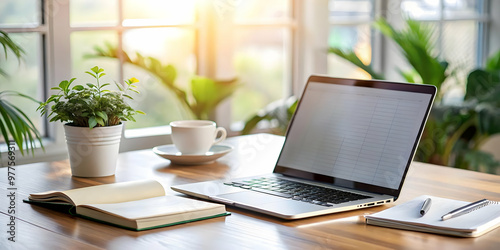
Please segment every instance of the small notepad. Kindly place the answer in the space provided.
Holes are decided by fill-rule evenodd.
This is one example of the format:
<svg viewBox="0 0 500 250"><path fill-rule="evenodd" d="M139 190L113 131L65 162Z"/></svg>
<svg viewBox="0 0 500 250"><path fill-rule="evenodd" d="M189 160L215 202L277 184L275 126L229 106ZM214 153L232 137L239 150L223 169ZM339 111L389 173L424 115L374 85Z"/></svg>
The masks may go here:
<svg viewBox="0 0 500 250"><path fill-rule="evenodd" d="M493 203L464 215L444 221L440 220L443 215L455 209L470 203L466 201L462 201L443 198L424 195L407 202L374 214L365 216L367 224L401 229L426 232L449 235L464 237L477 237L486 233L500 226L500 205ZM420 209L426 198L432 198L432 205L428 212L423 216L420 215Z"/></svg>

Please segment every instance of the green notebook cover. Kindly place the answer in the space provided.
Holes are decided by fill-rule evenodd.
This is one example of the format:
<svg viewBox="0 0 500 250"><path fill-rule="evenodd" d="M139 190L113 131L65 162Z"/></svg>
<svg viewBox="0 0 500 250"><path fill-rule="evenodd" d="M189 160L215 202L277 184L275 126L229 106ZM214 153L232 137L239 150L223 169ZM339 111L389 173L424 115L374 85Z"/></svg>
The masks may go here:
<svg viewBox="0 0 500 250"><path fill-rule="evenodd" d="M226 213L219 214L211 216L203 217L195 219L166 224L150 227L138 229L124 226L100 220L82 215L76 215L79 217L94 221L105 224L118 227L121 228L134 231L143 231L148 230L165 227L171 226L193 222L203 220L220 217L229 215L231 214L230 212L226 212Z"/></svg>

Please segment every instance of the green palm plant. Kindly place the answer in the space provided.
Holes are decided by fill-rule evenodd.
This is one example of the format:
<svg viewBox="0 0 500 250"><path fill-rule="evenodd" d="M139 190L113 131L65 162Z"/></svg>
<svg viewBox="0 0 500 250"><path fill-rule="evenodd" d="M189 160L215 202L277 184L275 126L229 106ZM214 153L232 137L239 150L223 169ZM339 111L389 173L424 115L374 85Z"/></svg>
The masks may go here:
<svg viewBox="0 0 500 250"><path fill-rule="evenodd" d="M4 140L7 144L11 138L14 140L23 156L26 149L27 154L31 151L32 155L36 146L36 141L38 141L43 149L41 135L27 115L20 109L7 100L10 97L20 97L39 103L38 101L24 94L13 91L6 90L0 92L0 130ZM6 32L0 31L0 43L3 47L5 54L5 58L7 61L7 52L10 51L20 60L24 51L15 43L11 39ZM0 74L4 77L8 77L6 72L0 69Z"/></svg>
<svg viewBox="0 0 500 250"><path fill-rule="evenodd" d="M392 27L385 19L381 18L375 21L374 27L378 30L385 36L395 42L404 56L409 65L413 68L406 71L399 69L397 70L406 81L414 83L422 83L431 84L440 89L443 83L449 76L447 72L448 62L439 59L434 50L434 45L431 40L432 35L434 31L432 27L411 19L406 20L406 28L398 30ZM348 61L367 72L375 79L385 79L384 75L375 71L371 64L364 64L352 49L344 49L332 47L329 51Z"/></svg>
<svg viewBox="0 0 500 250"><path fill-rule="evenodd" d="M87 57L104 57L117 59L121 58L125 62L140 68L148 72L159 79L163 85L173 92L183 107L187 109L196 119L209 119L209 115L213 112L217 105L233 94L236 89L240 86L237 79L233 79L225 81L211 79L206 77L196 76L191 79L190 86L190 92L180 87L175 83L177 75L177 71L173 65L164 65L157 59L153 57L145 57L139 53L136 53L135 59L131 59L127 53L109 44L103 48L98 46L94 48L95 52Z"/></svg>

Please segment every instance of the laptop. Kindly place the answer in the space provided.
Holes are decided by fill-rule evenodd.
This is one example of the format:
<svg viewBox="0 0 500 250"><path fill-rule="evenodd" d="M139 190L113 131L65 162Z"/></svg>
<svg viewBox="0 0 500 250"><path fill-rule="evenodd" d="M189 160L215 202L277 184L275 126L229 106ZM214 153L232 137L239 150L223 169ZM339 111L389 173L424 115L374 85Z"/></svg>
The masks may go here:
<svg viewBox="0 0 500 250"><path fill-rule="evenodd" d="M286 219L297 219L387 204L396 201L401 192L405 178L416 150L437 90L433 85L401 83L387 81L344 79L313 75L308 79L294 115L289 124L282 149L272 173L264 175L225 181L211 181L173 186L171 188L177 192Z"/></svg>

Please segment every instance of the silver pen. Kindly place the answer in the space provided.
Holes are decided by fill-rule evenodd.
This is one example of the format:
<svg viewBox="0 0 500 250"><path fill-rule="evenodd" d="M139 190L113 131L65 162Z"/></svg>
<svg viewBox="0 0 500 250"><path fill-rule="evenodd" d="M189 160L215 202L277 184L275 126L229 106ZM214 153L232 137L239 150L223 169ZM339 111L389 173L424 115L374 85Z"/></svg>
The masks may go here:
<svg viewBox="0 0 500 250"><path fill-rule="evenodd" d="M430 208L432 202L431 198L427 198L424 202L420 210L421 217L422 216L423 216L427 213Z"/></svg>
<svg viewBox="0 0 500 250"><path fill-rule="evenodd" d="M477 201L466 205L451 211L448 213L442 216L441 218L443 221L449 219L454 218L473 211L482 207L489 204L490 201L486 199L482 199L482 200Z"/></svg>

